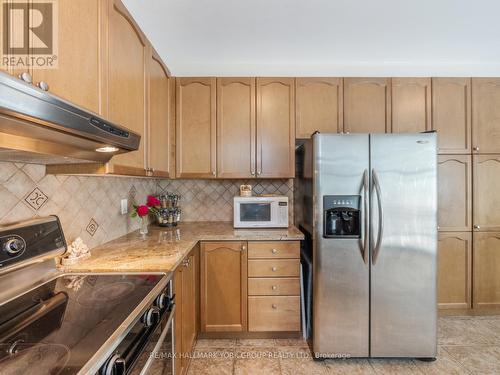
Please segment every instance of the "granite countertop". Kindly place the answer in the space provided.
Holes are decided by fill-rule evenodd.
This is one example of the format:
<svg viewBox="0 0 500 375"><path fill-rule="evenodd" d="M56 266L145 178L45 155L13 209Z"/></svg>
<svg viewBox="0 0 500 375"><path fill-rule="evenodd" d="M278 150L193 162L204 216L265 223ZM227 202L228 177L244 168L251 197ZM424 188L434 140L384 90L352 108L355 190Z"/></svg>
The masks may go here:
<svg viewBox="0 0 500 375"><path fill-rule="evenodd" d="M226 240L240 241L263 240L301 240L305 237L295 226L283 229L234 229L231 222L192 222L190 223L182 223L176 228L166 228L150 225L148 235L143 237L136 231L106 243L91 250L91 257L83 260L77 264L69 266L60 266L60 270L64 272L167 272L175 269L194 246L200 241L222 241Z"/></svg>

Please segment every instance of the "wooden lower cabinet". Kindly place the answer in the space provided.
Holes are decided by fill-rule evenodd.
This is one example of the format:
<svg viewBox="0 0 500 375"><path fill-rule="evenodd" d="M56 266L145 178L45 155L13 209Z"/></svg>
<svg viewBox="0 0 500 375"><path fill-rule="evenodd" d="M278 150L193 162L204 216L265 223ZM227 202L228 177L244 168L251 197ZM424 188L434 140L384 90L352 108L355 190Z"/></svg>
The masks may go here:
<svg viewBox="0 0 500 375"><path fill-rule="evenodd" d="M438 307L441 309L467 309L471 308L472 262L472 232L441 232L439 235L438 260Z"/></svg>
<svg viewBox="0 0 500 375"><path fill-rule="evenodd" d="M474 232L473 236L474 244L473 255L474 259L473 274L473 307L484 309L500 309L500 232Z"/></svg>
<svg viewBox="0 0 500 375"><path fill-rule="evenodd" d="M300 296L249 296L248 300L249 308L249 331L253 332L260 331L300 331Z"/></svg>
<svg viewBox="0 0 500 375"><path fill-rule="evenodd" d="M248 243L248 276L248 328L249 332L297 332L301 330L300 315L300 241L253 241Z"/></svg>
<svg viewBox="0 0 500 375"><path fill-rule="evenodd" d="M201 332L220 332L235 331L239 332L247 330L247 259L246 242L204 242L201 246Z"/></svg>
<svg viewBox="0 0 500 375"><path fill-rule="evenodd" d="M197 247L184 261L176 270L174 274L174 290L176 306L175 322L174 326L175 338L175 347L176 357L174 361L176 374L183 374L187 369L189 364L190 356L193 350L198 330L197 324L198 318L198 306L197 297L199 296L198 286L198 273L199 269L198 264L198 251Z"/></svg>

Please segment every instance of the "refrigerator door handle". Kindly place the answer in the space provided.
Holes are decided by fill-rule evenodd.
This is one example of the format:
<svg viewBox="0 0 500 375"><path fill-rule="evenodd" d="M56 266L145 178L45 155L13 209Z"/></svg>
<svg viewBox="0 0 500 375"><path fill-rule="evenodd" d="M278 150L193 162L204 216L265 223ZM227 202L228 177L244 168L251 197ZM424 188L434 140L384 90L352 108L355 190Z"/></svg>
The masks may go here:
<svg viewBox="0 0 500 375"><path fill-rule="evenodd" d="M375 265L379 255L380 251L381 243L383 235L384 226L383 207L381 193L381 189L377 173L374 168L372 171L373 187L375 190L377 196L378 216L379 223L378 228L377 240L375 245L373 249L372 258L372 264Z"/></svg>
<svg viewBox="0 0 500 375"><path fill-rule="evenodd" d="M368 208L368 204L369 184L368 171L366 168L363 175L363 207L364 229L364 238L362 248L362 254L361 254L365 264L369 263L368 262L369 246L369 221Z"/></svg>

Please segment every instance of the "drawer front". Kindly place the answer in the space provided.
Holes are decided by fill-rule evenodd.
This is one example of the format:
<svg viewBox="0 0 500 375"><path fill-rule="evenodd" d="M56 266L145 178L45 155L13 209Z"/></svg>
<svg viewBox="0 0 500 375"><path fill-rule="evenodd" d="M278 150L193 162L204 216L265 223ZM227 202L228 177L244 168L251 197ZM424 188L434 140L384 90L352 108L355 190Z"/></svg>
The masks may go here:
<svg viewBox="0 0 500 375"><path fill-rule="evenodd" d="M249 331L300 331L300 296L270 296L256 297L248 297L248 313L249 311L248 321Z"/></svg>
<svg viewBox="0 0 500 375"><path fill-rule="evenodd" d="M299 277L300 273L300 263L299 259L259 260L253 259L248 261L248 277Z"/></svg>
<svg viewBox="0 0 500 375"><path fill-rule="evenodd" d="M248 278L248 295L253 296L264 296L268 295L271 296L275 295L294 296L300 296L300 279L296 278Z"/></svg>
<svg viewBox="0 0 500 375"><path fill-rule="evenodd" d="M257 258L300 258L300 241L273 241L269 242L248 242L248 259Z"/></svg>

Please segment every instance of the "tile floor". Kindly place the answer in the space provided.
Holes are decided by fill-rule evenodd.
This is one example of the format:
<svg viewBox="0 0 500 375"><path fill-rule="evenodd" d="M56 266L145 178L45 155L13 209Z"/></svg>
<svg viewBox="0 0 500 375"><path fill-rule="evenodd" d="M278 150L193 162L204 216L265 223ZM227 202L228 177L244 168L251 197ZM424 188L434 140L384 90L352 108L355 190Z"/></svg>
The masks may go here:
<svg viewBox="0 0 500 375"><path fill-rule="evenodd" d="M445 317L439 319L439 356L435 362L429 363L413 360L352 360L327 360L323 362L314 362L311 358L305 342L301 340L276 339L256 340L250 339L199 340L195 349L194 357L189 368L188 375L222 375L229 374L288 375L345 374L441 374L445 375L460 374L500 374L500 316L489 316L487 317Z"/></svg>

